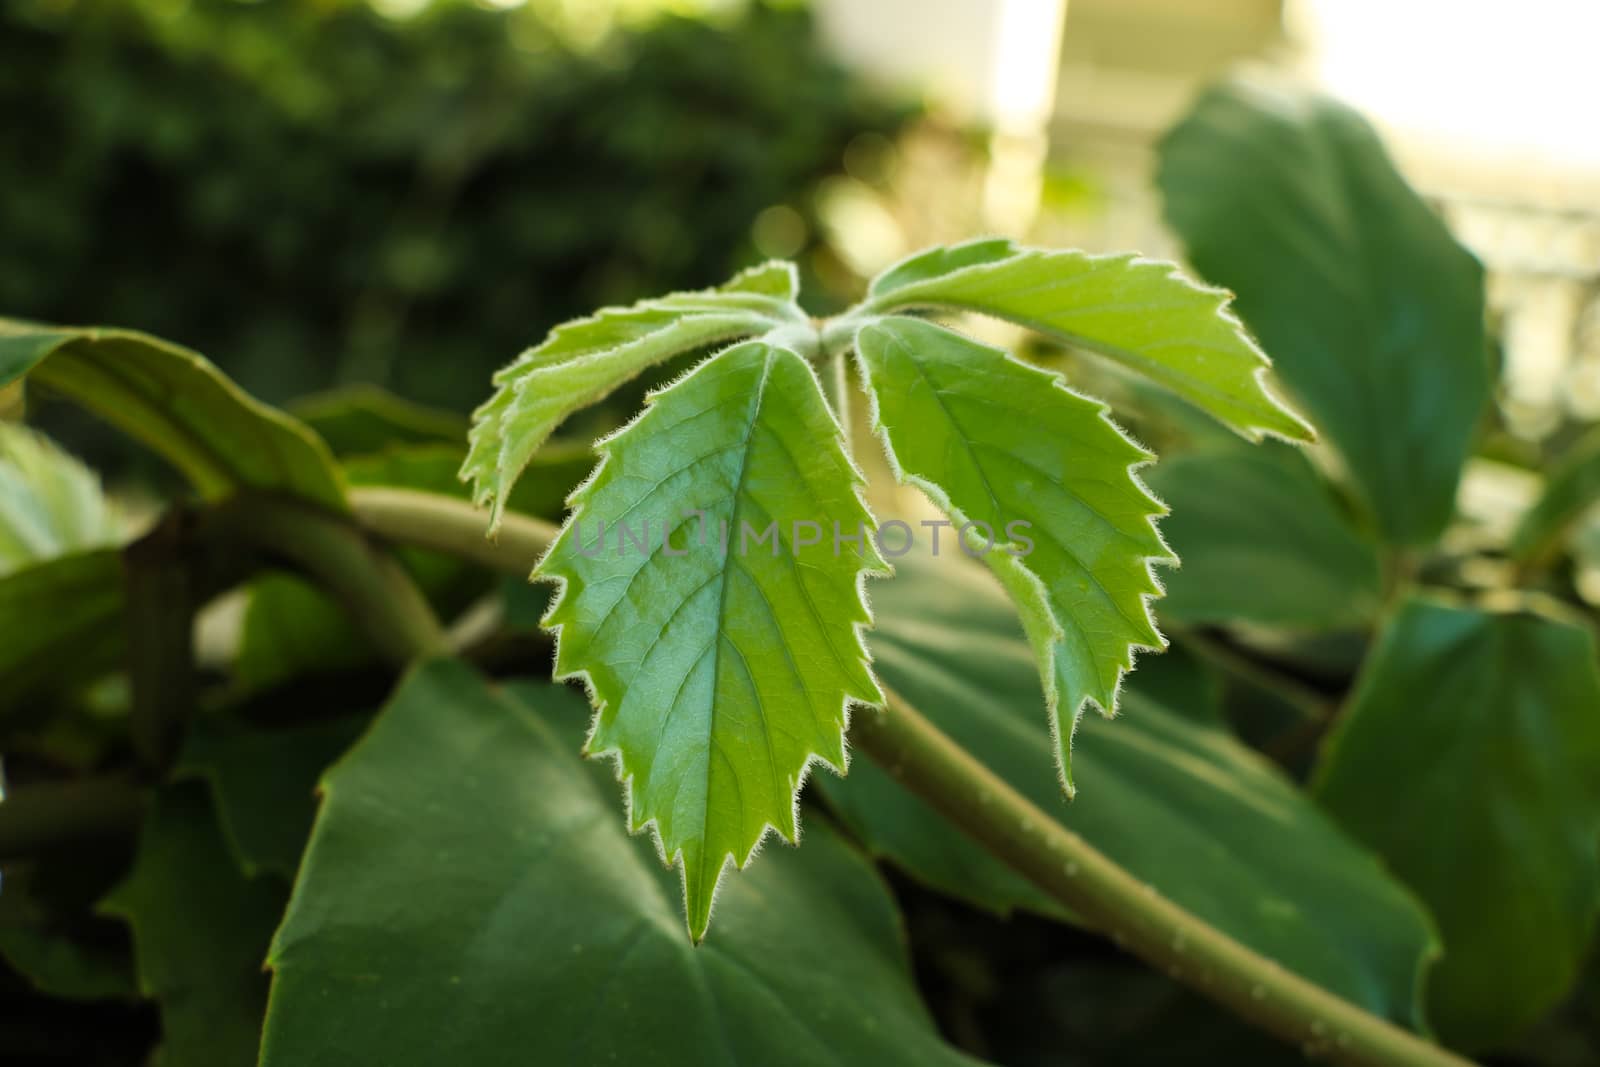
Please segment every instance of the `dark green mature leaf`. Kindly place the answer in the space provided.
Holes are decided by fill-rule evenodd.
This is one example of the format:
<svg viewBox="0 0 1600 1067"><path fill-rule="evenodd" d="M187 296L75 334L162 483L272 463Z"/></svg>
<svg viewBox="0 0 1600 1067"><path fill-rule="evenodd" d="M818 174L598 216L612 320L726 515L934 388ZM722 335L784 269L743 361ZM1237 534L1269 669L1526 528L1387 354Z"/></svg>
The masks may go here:
<svg viewBox="0 0 1600 1067"><path fill-rule="evenodd" d="M44 694L93 679L116 666L122 656L125 638L121 559L115 550L105 550L61 557L0 577L0 631L6 635L0 646L0 721L27 707Z"/></svg>
<svg viewBox="0 0 1600 1067"><path fill-rule="evenodd" d="M860 482L810 368L789 350L753 340L721 353L654 397L640 417L604 444L597 474L573 496L574 514L536 573L563 583L545 623L559 632L556 674L585 677L598 710L589 750L614 754L628 787L631 827L653 824L666 856L682 863L688 926L698 941L708 925L713 895L729 860L742 868L769 827L792 842L798 831L795 796L813 759L843 772L845 704L882 700L857 629L870 620L861 592L863 575L883 567L869 534L847 548L834 539L835 530L858 536L872 519L857 495Z"/></svg>
<svg viewBox="0 0 1600 1067"><path fill-rule="evenodd" d="M1270 446L1213 450L1162 458L1145 476L1172 511L1163 523L1163 533L1182 564L1165 577L1165 596L1158 609L1163 620L1187 623L1251 622L1264 625L1317 629L1360 623L1372 618L1380 600L1380 574L1375 544L1359 533L1305 457L1291 448Z"/></svg>
<svg viewBox="0 0 1600 1067"><path fill-rule="evenodd" d="M74 401L150 447L174 464L204 497L221 497L242 488L289 491L331 508L344 508L343 486L325 445L310 431L290 417L249 397L200 355L135 331L47 327L0 319L0 386L23 376Z"/></svg>
<svg viewBox="0 0 1600 1067"><path fill-rule="evenodd" d="M1543 491L1534 506L1522 516L1515 530L1510 548L1513 555L1520 560L1531 561L1545 557L1555 549L1577 521L1600 500L1600 427L1589 433L1570 450L1551 471Z"/></svg>
<svg viewBox="0 0 1600 1067"><path fill-rule="evenodd" d="M1062 787L1073 791L1069 746L1083 703L1092 701L1108 714L1115 710L1117 689L1138 648L1161 648L1165 644L1149 613L1148 600L1161 592L1151 563L1172 560L1152 520L1164 511L1132 472L1153 457L1110 422L1105 405L1070 392L1057 375L1023 364L1005 353L923 320L890 315L861 329L855 343L874 414L900 479L918 485L961 529L972 523L977 547L1016 600L1036 652L1052 731L1059 737ZM957 538L950 536L943 551L957 552Z"/></svg>
<svg viewBox="0 0 1600 1067"><path fill-rule="evenodd" d="M865 307L873 313L928 306L961 309L1004 318L1116 361L1166 387L1252 440L1269 433L1303 441L1312 436L1308 427L1264 387L1268 360L1227 309L1229 293L1193 284L1169 264L1129 255L1097 256L1075 251L1050 251L1022 248L1004 239L985 239L919 253L890 268L873 282Z"/></svg>
<svg viewBox="0 0 1600 1067"><path fill-rule="evenodd" d="M893 580L876 588L875 664L885 681L970 752L1070 829L1180 905L1290 969L1387 1018L1419 1028L1422 967L1438 948L1425 916L1412 897L1318 810L1282 773L1221 729L1161 706L1140 692L1137 673L1124 694L1124 712L1114 724L1086 723L1075 754L1081 795L1063 805L1053 780L1054 741L1034 709L1040 696L1028 646L1002 592L981 569L961 559L937 560L902 561ZM880 769L859 759L843 781L819 780L826 796L870 846L936 888L998 910L1020 907L1057 915L1057 910Z"/></svg>
<svg viewBox="0 0 1600 1067"><path fill-rule="evenodd" d="M135 999L137 988L125 933L114 920L79 913L76 909L57 907L38 883L37 871L25 865L8 863L0 887L0 957L39 991L53 997L74 1000Z"/></svg>
<svg viewBox="0 0 1600 1067"><path fill-rule="evenodd" d="M469 421L454 411L432 408L412 402L370 384L353 384L306 396L289 405L289 412L319 434L336 456L345 457L375 452L397 446L429 444L462 444L469 428Z"/></svg>
<svg viewBox="0 0 1600 1067"><path fill-rule="evenodd" d="M794 302L797 282L793 266L770 262L746 271L717 289L671 295L622 308L605 308L591 317L564 324L493 377L499 391L474 413L468 454L460 470L461 479L472 483L474 503L491 507L490 528L497 527L511 489L538 448L568 415L601 399L648 368L681 353L807 321Z"/></svg>
<svg viewBox="0 0 1600 1067"><path fill-rule="evenodd" d="M1159 177L1167 218L1183 239L1195 266L1206 278L1234 290L1239 313L1272 355L1279 375L1342 454L1381 531L1393 541L1409 544L1430 542L1450 519L1460 471L1489 392L1482 269L1397 173L1373 132L1358 115L1335 102L1236 84L1211 89L1161 144Z"/></svg>
<svg viewBox="0 0 1600 1067"><path fill-rule="evenodd" d="M267 986L261 963L283 906L283 891L275 881L245 878L234 864L202 785L192 783L160 790L141 834L138 856L131 874L102 904L103 911L124 918L132 926L141 990L160 1002L163 1032L162 1067L251 1067L256 1061Z"/></svg>
<svg viewBox="0 0 1600 1067"><path fill-rule="evenodd" d="M1432 909L1444 938L1445 956L1430 979L1429 1014L1444 1039L1468 1048L1489 1048L1515 1035L1559 1002L1573 982L1595 928L1600 896L1600 676L1593 637L1583 629L1531 614L1494 614L1414 599L1403 606L1374 651L1348 708L1326 744L1314 781L1315 795L1351 833L1375 848Z"/></svg>
<svg viewBox="0 0 1600 1067"><path fill-rule="evenodd" d="M202 779L210 786L217 817L237 864L248 877L268 872L293 882L316 812L315 788L323 772L359 736L365 720L355 717L271 730L239 726L212 717L196 723L189 733L174 774Z"/></svg>
<svg viewBox="0 0 1600 1067"><path fill-rule="evenodd" d="M605 768L575 758L587 715L575 692L541 685L493 690L463 665L439 661L414 670L365 739L331 772L303 874L271 954L276 974L263 1049L263 1067L372 1063L395 1067L459 1063L482 1067L607 1063L669 1065L842 1063L928 1065L972 1063L943 1043L913 987L892 901L868 864L815 819L800 850L775 849L757 869L725 887L718 901L719 936L696 948L683 936L674 881L644 839L628 836L616 818L616 791Z"/></svg>

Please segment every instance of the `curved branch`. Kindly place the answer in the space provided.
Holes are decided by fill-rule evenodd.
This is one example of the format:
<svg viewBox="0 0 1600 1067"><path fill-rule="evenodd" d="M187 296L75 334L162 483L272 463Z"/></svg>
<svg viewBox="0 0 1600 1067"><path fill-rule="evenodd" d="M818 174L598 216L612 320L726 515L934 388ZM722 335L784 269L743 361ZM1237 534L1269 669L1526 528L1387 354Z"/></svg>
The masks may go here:
<svg viewBox="0 0 1600 1067"><path fill-rule="evenodd" d="M559 532L554 525L526 515L507 512L494 539L486 536L488 524L485 514L465 501L440 494L397 488L355 488L350 491L350 504L358 522L369 531L388 540L436 550L464 557L499 571L525 577Z"/></svg>
<svg viewBox="0 0 1600 1067"><path fill-rule="evenodd" d="M886 708L856 708L848 736L874 761L1002 861L1154 967L1309 1053L1354 1065L1415 1065L1419 1067L1467 1067L1470 1062L1288 971L1169 900L1043 812L937 728L897 694L889 692ZM435 494L397 490L358 490L351 499L357 520L388 539L454 553L512 573L525 573L556 533L549 524L522 516L506 516L499 545L484 540L485 519L470 503Z"/></svg>

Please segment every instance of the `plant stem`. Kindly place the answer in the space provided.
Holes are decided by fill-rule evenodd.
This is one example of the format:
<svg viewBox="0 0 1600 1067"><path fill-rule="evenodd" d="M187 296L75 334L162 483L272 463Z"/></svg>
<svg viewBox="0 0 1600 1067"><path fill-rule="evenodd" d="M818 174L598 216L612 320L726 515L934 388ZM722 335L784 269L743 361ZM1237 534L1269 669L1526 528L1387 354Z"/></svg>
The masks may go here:
<svg viewBox="0 0 1600 1067"><path fill-rule="evenodd" d="M282 560L320 583L341 602L352 619L383 657L398 665L447 649L445 634L428 603L404 569L395 560L346 519L285 496L246 493L199 515L200 520L211 527L203 535L243 545L268 557Z"/></svg>
<svg viewBox="0 0 1600 1067"><path fill-rule="evenodd" d="M0 793L0 860L30 855L44 848L116 836L131 836L136 830L143 813L144 795L133 780L121 776L22 786Z"/></svg>
<svg viewBox="0 0 1600 1067"><path fill-rule="evenodd" d="M889 692L885 709L856 709L849 735L875 762L1001 860L1150 965L1312 1055L1324 1055L1344 1064L1464 1067L1470 1062L1288 971L1165 898L1043 812L937 728L895 693Z"/></svg>
<svg viewBox="0 0 1600 1067"><path fill-rule="evenodd" d="M542 520L514 513L507 513L495 539L486 538L487 521L483 513L466 502L440 494L402 489L380 488L356 488L350 492L350 502L357 519L364 528L385 539L462 556L496 570L526 577L558 532L556 527Z"/></svg>
<svg viewBox="0 0 1600 1067"><path fill-rule="evenodd" d="M891 691L885 709L856 709L849 736L868 756L1002 861L1150 964L1308 1052L1353 1065L1417 1065L1421 1067L1465 1067L1469 1062L1290 972L1165 898L1031 803ZM508 516L502 529L502 544L519 546L509 553L483 550L483 516L464 501L428 493L386 491L381 499L364 491L356 495L356 518L390 539L455 553L519 574L555 532L545 523L522 516Z"/></svg>
<svg viewBox="0 0 1600 1067"><path fill-rule="evenodd" d="M357 521L368 531L392 542L433 549L466 558L501 572L525 578L557 534L557 527L543 520L512 512L506 513L495 540L486 538L487 522L485 514L466 501L436 493L402 489L360 488L351 490L350 501Z"/></svg>

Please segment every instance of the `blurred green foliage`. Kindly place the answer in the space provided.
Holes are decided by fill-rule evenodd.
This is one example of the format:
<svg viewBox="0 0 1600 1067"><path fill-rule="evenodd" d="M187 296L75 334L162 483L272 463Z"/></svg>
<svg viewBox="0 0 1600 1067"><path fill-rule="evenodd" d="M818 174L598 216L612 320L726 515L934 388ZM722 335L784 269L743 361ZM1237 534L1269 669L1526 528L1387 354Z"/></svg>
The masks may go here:
<svg viewBox="0 0 1600 1067"><path fill-rule="evenodd" d="M0 310L40 321L89 321L148 329L209 353L249 390L274 401L346 380L386 383L404 394L462 409L478 399L485 375L565 318L653 292L705 285L758 258L750 223L767 206L790 204L817 235L810 194L857 134L891 132L910 116L820 55L805 11L757 5L716 23L669 16L612 34L595 47L573 48L536 4L504 12L443 0L402 21L344 0L23 0L0 8L0 170Z"/></svg>

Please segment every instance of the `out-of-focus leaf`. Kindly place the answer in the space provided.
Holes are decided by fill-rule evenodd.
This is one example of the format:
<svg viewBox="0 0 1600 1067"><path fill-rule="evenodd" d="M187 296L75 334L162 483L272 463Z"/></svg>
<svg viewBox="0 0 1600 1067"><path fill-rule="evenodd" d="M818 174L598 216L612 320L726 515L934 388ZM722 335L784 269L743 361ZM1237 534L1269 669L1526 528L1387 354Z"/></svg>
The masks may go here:
<svg viewBox="0 0 1600 1067"><path fill-rule="evenodd" d="M1172 265L1129 255L1095 256L1080 252L1027 249L1003 239L984 239L918 253L888 269L873 281L865 307L874 313L919 307L953 308L1000 317L1107 357L1164 386L1250 439L1270 433L1294 439L1310 439L1310 429L1263 386L1268 360L1228 310L1228 293L1194 284Z"/></svg>
<svg viewBox="0 0 1600 1067"><path fill-rule="evenodd" d="M138 994L125 933L115 921L54 907L35 892L34 871L21 864L8 864L0 888L0 956L35 988L49 996L73 1000L132 999Z"/></svg>
<svg viewBox="0 0 1600 1067"><path fill-rule="evenodd" d="M122 525L106 503L99 480L91 471L43 437L21 426L0 422L0 577L30 563L117 544L123 537Z"/></svg>
<svg viewBox="0 0 1600 1067"><path fill-rule="evenodd" d="M307 725L267 730L223 724L214 717L194 724L174 774L204 779L210 786L218 820L240 868L248 877L268 872L293 882L316 812L315 788L322 773L358 736L364 723L360 718L342 718Z"/></svg>
<svg viewBox="0 0 1600 1067"><path fill-rule="evenodd" d="M545 625L559 631L556 676L586 678L598 710L589 750L616 754L619 775L627 781L631 828L653 823L665 856L682 865L688 926L698 941L709 923L713 895L728 865L744 866L769 827L791 842L799 833L796 794L813 760L844 770L843 728L847 701L880 702L858 629L869 621L860 579L883 567L869 533L858 546L835 542L835 530L860 534L872 521L858 494L861 483L810 367L790 350L753 340L723 352L655 396L640 417L604 444L598 473L574 496L574 514L535 573L562 585Z"/></svg>
<svg viewBox="0 0 1600 1067"><path fill-rule="evenodd" d="M305 673L326 673L352 669L377 659L376 652L333 597L297 576L270 573L249 583L233 673L235 681L245 691L258 691Z"/></svg>
<svg viewBox="0 0 1600 1067"><path fill-rule="evenodd" d="M1203 277L1234 291L1237 310L1274 360L1277 373L1341 453L1380 530L1395 543L1416 544L1433 540L1451 516L1458 476L1489 393L1482 268L1397 173L1374 133L1357 114L1332 101L1232 83L1209 90L1161 143L1159 177L1167 216Z"/></svg>
<svg viewBox="0 0 1600 1067"><path fill-rule="evenodd" d="M119 554L111 549L66 556L33 565L0 578L0 654L0 722L48 693L92 680L119 664L124 648L122 565Z"/></svg>
<svg viewBox="0 0 1600 1067"><path fill-rule="evenodd" d="M609 769L576 758L588 717L581 696L541 684L494 690L463 665L437 661L414 670L365 738L332 770L300 882L272 950L274 985L263 1051L264 1067L378 1063L393 1067L459 1062L481 1067L590 1063L811 1065L820 1062L924 1065L972 1063L942 1042L911 981L894 905L873 870L819 820L810 822L803 848L775 848L755 870L722 888L716 937L695 948L681 929L678 885L645 839L626 835Z"/></svg>
<svg viewBox="0 0 1600 1067"><path fill-rule="evenodd" d="M1446 953L1429 980L1429 1016L1444 1039L1470 1049L1489 1048L1511 1038L1554 1006L1569 990L1593 935L1600 898L1600 676L1593 637L1585 630L1531 614L1494 614L1415 599L1404 605L1379 642L1340 721L1325 747L1314 780L1315 795L1352 834L1380 852L1395 872L1418 892L1437 918Z"/></svg>
<svg viewBox="0 0 1600 1067"><path fill-rule="evenodd" d="M1553 551L1574 525L1600 498L1600 429L1596 429L1579 441L1551 470L1542 493L1531 509L1522 515L1513 534L1510 551L1518 560L1528 561L1539 559Z"/></svg>
<svg viewBox="0 0 1600 1067"><path fill-rule="evenodd" d="M1290 448L1268 444L1259 448L1204 451L1165 458L1147 472L1146 479L1171 510L1162 531L1182 565L1164 574L1165 596L1157 610L1162 619L1186 623L1245 622L1316 630L1370 620L1381 597L1376 546L1357 531L1305 457Z"/></svg>
<svg viewBox="0 0 1600 1067"><path fill-rule="evenodd" d="M897 577L875 589L874 662L884 681L984 763L1066 826L1168 897L1271 959L1383 1017L1419 1028L1422 969L1437 947L1425 915L1410 894L1385 874L1375 859L1343 834L1281 772L1222 730L1165 708L1142 695L1134 672L1117 722L1086 721L1077 744L1078 799L1062 802L1053 775L1054 742L1044 722L1030 711L1040 697L1028 645L1003 593L980 567L958 558L913 561L897 563ZM935 888L1000 911L1018 907L1059 915L1048 902L876 766L857 759L844 780L818 780L824 793L869 846Z"/></svg>
<svg viewBox="0 0 1600 1067"><path fill-rule="evenodd" d="M307 396L289 405L288 411L317 433L337 457L343 457L374 452L401 445L436 444L464 444L469 425L468 420L453 411L432 408L406 400L376 386L358 383Z"/></svg>
<svg viewBox="0 0 1600 1067"><path fill-rule="evenodd" d="M353 486L388 486L416 489L467 498L470 490L456 477L465 456L464 443L436 444L397 447L350 457L343 463L347 480ZM565 512L567 495L592 471L596 457L589 445L564 441L549 441L532 457L506 503L507 510L556 520Z"/></svg>
<svg viewBox="0 0 1600 1067"><path fill-rule="evenodd" d="M251 583L234 675L245 689L261 689L308 671L327 672L351 669L373 661L377 654L331 597L297 577L271 574ZM466 497L469 491L456 477L465 452L465 445L436 443L395 447L349 457L343 464L346 479L352 486L395 486ZM539 451L512 492L508 510L557 519L565 509L565 498L593 467L594 455L586 445L550 443ZM439 610L456 611L485 578L477 569L453 557L407 548L400 553L403 562Z"/></svg>
<svg viewBox="0 0 1600 1067"><path fill-rule="evenodd" d="M1148 605L1161 589L1151 565L1173 560L1152 521L1164 511L1133 472L1153 457L1110 422L1105 405L1070 392L1058 377L935 324L893 315L862 328L855 342L875 417L900 479L916 484L961 528L983 529L971 537L1018 604L1028 635L1035 648L1051 730L1060 740L1059 765L1064 789L1073 790L1069 745L1084 704L1091 701L1108 714L1115 712L1117 689L1137 650L1164 647ZM963 551L953 530L944 551Z"/></svg>
<svg viewBox="0 0 1600 1067"><path fill-rule="evenodd" d="M48 327L0 319L0 385L23 377L69 398L159 453L176 466L204 497L217 498L244 488L288 491L337 510L345 507L343 485L325 445L311 431L284 413L253 400L204 358L183 348L137 332L116 329Z"/></svg>
<svg viewBox="0 0 1600 1067"><path fill-rule="evenodd" d="M251 1067L256 1061L268 983L261 964L283 907L283 888L273 880L246 878L234 863L202 784L190 783L160 790L142 831L137 858L129 877L104 900L102 910L127 920L132 929L141 991L160 1003L163 1034L162 1067Z"/></svg>

